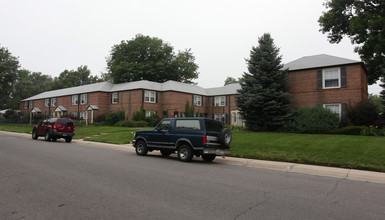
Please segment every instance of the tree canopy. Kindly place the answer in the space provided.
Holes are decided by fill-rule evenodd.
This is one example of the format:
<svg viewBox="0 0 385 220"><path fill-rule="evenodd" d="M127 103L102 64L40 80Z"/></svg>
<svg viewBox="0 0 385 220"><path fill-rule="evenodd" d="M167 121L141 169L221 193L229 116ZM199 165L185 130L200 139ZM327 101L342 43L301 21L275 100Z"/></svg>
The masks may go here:
<svg viewBox="0 0 385 220"><path fill-rule="evenodd" d="M169 43L164 43L160 38L145 36L138 34L133 39L126 41L121 41L121 43L112 47L111 53L107 60L108 73L115 83L119 83L142 80L147 80L159 82L164 82L168 80L172 80L187 83L192 83L192 80L198 78L198 65L194 63L195 59L190 49L183 51L179 51L176 55L173 48Z"/></svg>
<svg viewBox="0 0 385 220"><path fill-rule="evenodd" d="M87 66L81 66L74 70L65 70L61 73L60 73L59 77L55 77L52 85L51 89L56 90L54 89L59 89L77 86L85 85L103 81L103 80L98 78L98 76L92 76L90 71Z"/></svg>
<svg viewBox="0 0 385 220"><path fill-rule="evenodd" d="M243 82L243 78L241 78L241 77L237 79L233 77L227 77L225 80L224 84L225 86L231 84L235 83L239 83Z"/></svg>
<svg viewBox="0 0 385 220"><path fill-rule="evenodd" d="M248 73L243 73L243 82L241 82L241 88L236 99L237 105L246 121L246 125L249 129L257 131L273 131L279 128L285 123L289 116L290 108L289 94L286 87L288 70L283 70L283 66L281 63L281 56L279 56L279 49L275 46L270 34L264 34L258 41L259 45L257 47L253 47L250 53L250 58L246 60L248 67Z"/></svg>
<svg viewBox="0 0 385 220"><path fill-rule="evenodd" d="M9 108L9 100L12 99L12 95L13 85L17 79L18 75L17 71L19 67L19 63L18 58L12 55L7 48L1 47L0 45L0 110L7 108Z"/></svg>
<svg viewBox="0 0 385 220"><path fill-rule="evenodd" d="M318 21L321 27L320 31L328 34L329 43L339 43L343 38L345 36L349 37L352 43L359 45L354 49L360 56L362 60L366 65L368 70L368 80L369 84L375 83L378 78L385 75L385 5L385 1L381 0L372 0L368 1L360 0L330 0L325 3L327 11L322 14Z"/></svg>
<svg viewBox="0 0 385 220"><path fill-rule="evenodd" d="M26 69L18 70L18 74L17 79L14 84L12 92L12 99L9 100L10 105L14 108L17 108L17 103L21 100L46 91L50 90L53 81L52 77L48 75L44 75L39 72L32 72Z"/></svg>

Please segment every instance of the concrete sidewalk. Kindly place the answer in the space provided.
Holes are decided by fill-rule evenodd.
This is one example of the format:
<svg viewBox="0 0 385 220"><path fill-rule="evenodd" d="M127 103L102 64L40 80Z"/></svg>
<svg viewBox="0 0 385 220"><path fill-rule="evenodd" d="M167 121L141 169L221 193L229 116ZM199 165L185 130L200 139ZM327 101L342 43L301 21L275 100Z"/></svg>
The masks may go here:
<svg viewBox="0 0 385 220"><path fill-rule="evenodd" d="M256 168L273 170L287 172L300 173L304 174L324 176L353 180L372 182L385 184L385 173L369 171L350 169L330 167L310 165L292 163L261 160L230 157L222 158L218 157L213 161L216 163L238 166ZM132 152L136 152L135 151L134 147L130 144L119 145L115 144L109 144L97 142L92 142L81 140L75 140L74 138L73 142L81 145L93 147L100 147ZM32 139L30 134L17 133L11 132L0 131L2 133L15 136L19 136L28 137ZM150 154L159 154L156 150Z"/></svg>

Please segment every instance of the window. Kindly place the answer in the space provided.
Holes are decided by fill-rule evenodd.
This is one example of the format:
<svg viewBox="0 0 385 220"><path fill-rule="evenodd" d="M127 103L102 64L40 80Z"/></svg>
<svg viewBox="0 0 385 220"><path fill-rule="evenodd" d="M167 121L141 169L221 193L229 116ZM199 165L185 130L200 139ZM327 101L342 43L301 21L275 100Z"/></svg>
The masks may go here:
<svg viewBox="0 0 385 220"><path fill-rule="evenodd" d="M45 107L49 107L50 100L49 99L45 99L44 105Z"/></svg>
<svg viewBox="0 0 385 220"><path fill-rule="evenodd" d="M28 101L24 102L24 109L27 109L28 107Z"/></svg>
<svg viewBox="0 0 385 220"><path fill-rule="evenodd" d="M332 69L327 69L323 70L323 88L339 88L340 86L340 68L334 68Z"/></svg>
<svg viewBox="0 0 385 220"><path fill-rule="evenodd" d="M82 106L83 104L87 104L88 102L88 94L81 94L81 102Z"/></svg>
<svg viewBox="0 0 385 220"><path fill-rule="evenodd" d="M147 91L147 89L144 93L144 102L153 103L157 102L156 101L156 95L155 91Z"/></svg>
<svg viewBox="0 0 385 220"><path fill-rule="evenodd" d="M336 114L337 114L338 117L341 118L341 104L324 104L323 107L330 110L332 112Z"/></svg>
<svg viewBox="0 0 385 220"><path fill-rule="evenodd" d="M78 112L71 112L70 114L71 118L78 118Z"/></svg>
<svg viewBox="0 0 385 220"><path fill-rule="evenodd" d="M72 102L71 100L72 105L78 105L78 95L72 95Z"/></svg>
<svg viewBox="0 0 385 220"><path fill-rule="evenodd" d="M224 124L225 120L225 114L214 114L214 120L223 122Z"/></svg>
<svg viewBox="0 0 385 220"><path fill-rule="evenodd" d="M34 106L34 105L33 101L29 101L29 108L33 108Z"/></svg>
<svg viewBox="0 0 385 220"><path fill-rule="evenodd" d="M171 123L171 121L169 120L165 120L161 122L156 128L158 130L169 130Z"/></svg>
<svg viewBox="0 0 385 220"><path fill-rule="evenodd" d="M51 98L51 106L54 107L55 107L57 103L56 102L56 98Z"/></svg>
<svg viewBox="0 0 385 220"><path fill-rule="evenodd" d="M86 118L87 120L87 112L80 112L80 118L85 120Z"/></svg>
<svg viewBox="0 0 385 220"><path fill-rule="evenodd" d="M199 130L201 129L200 122L199 120L176 120L176 129L191 130Z"/></svg>
<svg viewBox="0 0 385 220"><path fill-rule="evenodd" d="M118 93L119 92L116 92L112 93L112 98L111 101L112 99L112 104L117 104L119 102Z"/></svg>
<svg viewBox="0 0 385 220"><path fill-rule="evenodd" d="M194 95L193 98L193 105L198 106L202 106L202 96Z"/></svg>
<svg viewBox="0 0 385 220"><path fill-rule="evenodd" d="M207 131L216 132L221 132L221 131L223 128L222 124L219 122L215 122L210 120L209 122L209 120L205 120L205 126Z"/></svg>
<svg viewBox="0 0 385 220"><path fill-rule="evenodd" d="M215 96L214 105L217 106L225 106L226 104L226 97L224 96L217 96L216 98Z"/></svg>
<svg viewBox="0 0 385 220"><path fill-rule="evenodd" d="M149 117L157 113L158 112L152 111L145 111L145 117Z"/></svg>

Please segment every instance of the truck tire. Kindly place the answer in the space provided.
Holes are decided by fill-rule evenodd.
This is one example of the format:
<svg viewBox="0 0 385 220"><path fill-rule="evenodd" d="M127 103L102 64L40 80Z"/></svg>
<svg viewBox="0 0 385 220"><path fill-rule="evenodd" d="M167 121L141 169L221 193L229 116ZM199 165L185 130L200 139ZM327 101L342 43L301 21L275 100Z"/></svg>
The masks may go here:
<svg viewBox="0 0 385 220"><path fill-rule="evenodd" d="M216 155L214 154L204 154L203 153L202 158L204 161L209 162L213 161L216 157Z"/></svg>
<svg viewBox="0 0 385 220"><path fill-rule="evenodd" d="M226 147L230 147L230 146L232 139L232 135L231 130L227 128L223 128L221 131L219 141L220 139L220 143Z"/></svg>
<svg viewBox="0 0 385 220"><path fill-rule="evenodd" d="M44 138L45 138L45 141L50 141L51 140L51 136L49 132L50 131L46 131Z"/></svg>
<svg viewBox="0 0 385 220"><path fill-rule="evenodd" d="M187 162L191 161L194 155L192 148L188 145L187 144L183 144L179 147L178 152L178 159L183 162Z"/></svg>
<svg viewBox="0 0 385 220"><path fill-rule="evenodd" d="M36 140L37 139L38 139L37 131L34 129L32 132L32 139Z"/></svg>
<svg viewBox="0 0 385 220"><path fill-rule="evenodd" d="M135 148L136 152L137 155L142 156L146 156L148 153L148 149L146 143L143 141L138 141L136 144Z"/></svg>
<svg viewBox="0 0 385 220"><path fill-rule="evenodd" d="M72 141L72 137L68 137L64 139L66 140L65 141L68 143L70 143Z"/></svg>

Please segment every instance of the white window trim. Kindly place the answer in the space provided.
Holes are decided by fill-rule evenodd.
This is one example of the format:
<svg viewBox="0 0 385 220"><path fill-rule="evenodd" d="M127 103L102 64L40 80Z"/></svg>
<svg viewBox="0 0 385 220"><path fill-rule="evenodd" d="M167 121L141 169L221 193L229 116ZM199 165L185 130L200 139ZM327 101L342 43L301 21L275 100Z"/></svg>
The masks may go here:
<svg viewBox="0 0 385 220"><path fill-rule="evenodd" d="M194 101L193 105L198 106L202 106L202 96L198 95L194 95L193 97L193 101Z"/></svg>
<svg viewBox="0 0 385 220"><path fill-rule="evenodd" d="M145 111L145 117L150 117L158 112L155 111Z"/></svg>
<svg viewBox="0 0 385 220"><path fill-rule="evenodd" d="M224 123L226 119L226 115L221 113L218 113L214 114L214 120L223 122Z"/></svg>
<svg viewBox="0 0 385 220"><path fill-rule="evenodd" d="M29 106L28 106L30 109L34 107L34 101L29 101Z"/></svg>
<svg viewBox="0 0 385 220"><path fill-rule="evenodd" d="M45 99L44 102L44 107L49 107L50 99Z"/></svg>
<svg viewBox="0 0 385 220"><path fill-rule="evenodd" d="M112 104L117 104L118 102L118 92L114 92L113 94L112 92ZM116 102L115 100L116 98Z"/></svg>
<svg viewBox="0 0 385 220"><path fill-rule="evenodd" d="M51 98L51 106L54 107L56 106L57 102L56 98Z"/></svg>
<svg viewBox="0 0 385 220"><path fill-rule="evenodd" d="M24 109L28 109L28 101L25 101L24 104Z"/></svg>
<svg viewBox="0 0 385 220"><path fill-rule="evenodd" d="M71 100L71 105L78 105L79 100L78 99L78 95L72 95Z"/></svg>
<svg viewBox="0 0 385 220"><path fill-rule="evenodd" d="M149 103L156 103L156 93L155 91L145 90L144 93L144 102ZM150 99L153 98L153 101ZM148 100L145 99L148 98Z"/></svg>
<svg viewBox="0 0 385 220"><path fill-rule="evenodd" d="M214 97L214 105L217 106L226 106L226 96L218 96ZM222 98L224 98L224 104L222 104Z"/></svg>
<svg viewBox="0 0 385 220"><path fill-rule="evenodd" d="M88 103L88 94L81 94L81 100L80 104L83 105Z"/></svg>
<svg viewBox="0 0 385 220"><path fill-rule="evenodd" d="M322 85L323 89L330 89L341 88L341 68L330 68L326 69L323 69L322 72ZM338 86L332 87L326 87L325 84L325 73L326 71L330 71L331 70L338 70Z"/></svg>
<svg viewBox="0 0 385 220"><path fill-rule="evenodd" d="M326 103L328 104L323 104L323 107L326 108L328 108L325 106L332 105L338 105L339 107L339 111L338 115L340 120L341 120L342 114L342 107L341 103Z"/></svg>

